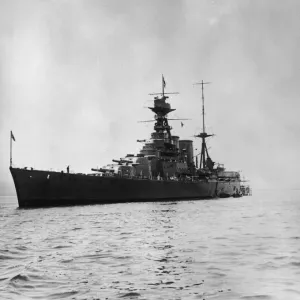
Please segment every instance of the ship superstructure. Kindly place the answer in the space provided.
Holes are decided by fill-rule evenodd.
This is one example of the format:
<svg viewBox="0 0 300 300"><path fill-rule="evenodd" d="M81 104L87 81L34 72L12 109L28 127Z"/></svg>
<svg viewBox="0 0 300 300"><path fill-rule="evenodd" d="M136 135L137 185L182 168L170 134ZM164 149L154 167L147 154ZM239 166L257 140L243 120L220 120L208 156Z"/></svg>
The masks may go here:
<svg viewBox="0 0 300 300"><path fill-rule="evenodd" d="M169 124L169 120L186 120L184 119L168 119L168 113L175 111L168 102L169 94L179 94L177 93L165 93L165 80L162 76L162 93L149 94L154 96L153 106L148 107L154 114L154 120L146 121L141 122L154 122L154 129L149 139L137 140L143 144L142 148L137 155L127 154L125 158L115 159L113 161L116 165L109 167L117 174L129 177L139 177L157 180L172 180L191 179L196 180L194 160L193 145L193 140L180 140L179 136L173 135L171 132L172 128ZM107 166L98 170L94 169L92 170L103 172L108 171L107 175L112 172L107 167Z"/></svg>

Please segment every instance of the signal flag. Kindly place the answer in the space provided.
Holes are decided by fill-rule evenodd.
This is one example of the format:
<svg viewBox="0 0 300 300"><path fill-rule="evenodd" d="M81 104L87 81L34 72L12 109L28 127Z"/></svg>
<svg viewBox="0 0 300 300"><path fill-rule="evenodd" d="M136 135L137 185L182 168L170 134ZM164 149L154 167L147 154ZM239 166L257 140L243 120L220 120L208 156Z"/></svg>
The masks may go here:
<svg viewBox="0 0 300 300"><path fill-rule="evenodd" d="M16 141L12 131L11 132L11 140L12 138L15 142Z"/></svg>

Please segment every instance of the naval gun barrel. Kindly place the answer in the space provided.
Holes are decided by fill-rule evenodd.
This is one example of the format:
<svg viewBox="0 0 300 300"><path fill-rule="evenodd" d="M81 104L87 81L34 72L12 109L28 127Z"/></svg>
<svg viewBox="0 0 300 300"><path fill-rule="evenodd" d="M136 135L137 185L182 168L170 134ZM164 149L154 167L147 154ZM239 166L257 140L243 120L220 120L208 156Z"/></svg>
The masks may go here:
<svg viewBox="0 0 300 300"><path fill-rule="evenodd" d="M90 170L98 172L114 172L114 169L105 169L101 168L97 169L93 168Z"/></svg>

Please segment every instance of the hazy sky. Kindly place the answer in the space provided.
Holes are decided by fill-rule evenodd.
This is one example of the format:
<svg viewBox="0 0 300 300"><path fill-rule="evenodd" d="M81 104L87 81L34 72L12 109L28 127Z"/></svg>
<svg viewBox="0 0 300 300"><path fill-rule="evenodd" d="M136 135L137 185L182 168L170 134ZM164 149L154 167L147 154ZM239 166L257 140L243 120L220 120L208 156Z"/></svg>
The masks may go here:
<svg viewBox="0 0 300 300"><path fill-rule="evenodd" d="M43 169L65 169L68 164L73 171L89 172L90 168L104 165L129 153L136 153L140 147L136 140L150 137L153 124L141 124L136 121L152 119L153 113L144 107L151 106L149 93L161 91L161 73L165 76L168 91L181 93L170 100L176 111L169 116L191 118L182 129L179 122L172 122L173 133L188 139L201 129L201 88L192 86L194 82L202 80L213 82L205 90L207 127L217 135L209 141L210 155L214 161L224 163L228 170L241 170L251 181L253 188L300 188L299 165L300 141L299 137L300 87L300 0L188 0L184 1L168 0L117 0L0 0L0 193L10 193L13 189L12 179L9 173L9 134L12 129L17 140L13 145L13 158L15 166L30 166ZM201 145L197 140L196 147Z"/></svg>

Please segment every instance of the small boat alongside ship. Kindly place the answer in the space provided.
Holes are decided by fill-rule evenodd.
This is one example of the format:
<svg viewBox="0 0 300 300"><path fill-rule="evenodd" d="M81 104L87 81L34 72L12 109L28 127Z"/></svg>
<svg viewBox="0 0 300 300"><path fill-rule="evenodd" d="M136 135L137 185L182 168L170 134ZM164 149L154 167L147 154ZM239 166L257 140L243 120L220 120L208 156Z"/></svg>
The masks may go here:
<svg viewBox="0 0 300 300"><path fill-rule="evenodd" d="M218 197L223 198L240 195L244 195L239 172L226 171L224 166L216 165L210 157L205 140L213 135L206 132L204 116L204 82L199 83L202 87L202 132L194 136L201 139L200 166L198 167L198 155L194 155L193 141L188 139L181 140L178 135L171 135L172 128L169 124L168 114L174 110L168 101L169 93L165 93L166 82L162 76L162 92L154 94L153 106L148 108L154 113L154 129L149 139L137 140L144 145L138 154L128 154L119 159L113 159L111 163L99 168L92 168L93 173L89 174L75 173L70 173L68 167L67 172L58 172L47 170L35 170L28 168L17 168L12 166L11 159L10 171L14 181L19 207L36 207L70 205L99 204L122 202L135 202L168 200L205 199Z"/></svg>
<svg viewBox="0 0 300 300"><path fill-rule="evenodd" d="M249 184L241 184L240 187L240 189L242 196L252 196L252 190Z"/></svg>

